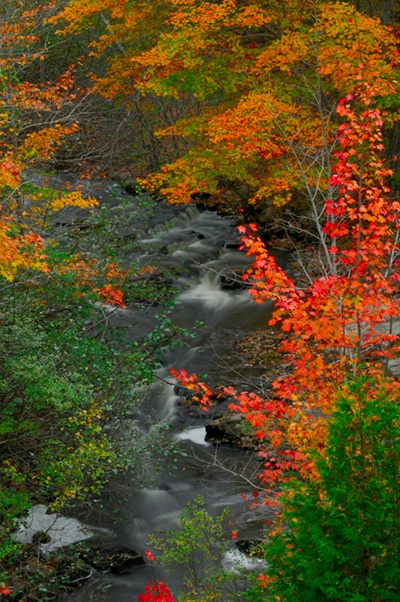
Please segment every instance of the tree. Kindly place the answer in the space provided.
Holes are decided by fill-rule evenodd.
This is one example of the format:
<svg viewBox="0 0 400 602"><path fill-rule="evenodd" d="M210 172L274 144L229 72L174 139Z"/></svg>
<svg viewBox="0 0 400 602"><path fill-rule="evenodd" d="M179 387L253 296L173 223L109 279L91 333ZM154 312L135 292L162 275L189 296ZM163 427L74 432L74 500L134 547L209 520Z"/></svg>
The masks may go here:
<svg viewBox="0 0 400 602"><path fill-rule="evenodd" d="M338 114L347 121L338 127L338 139L341 149L335 152L337 160L329 184L338 191L339 199L326 201L322 241L330 256L330 263L325 266L326 275L317 279L305 290L296 288L295 284L276 264L265 248L260 238L248 233L243 239L248 255L254 254L255 261L248 275L253 283L250 292L256 300L275 299L276 307L271 323L278 324L286 335L282 348L292 366L292 373L273 382L273 398L265 400L257 396L238 395L234 409L245 414L261 440L265 437L280 449L281 459L292 459L291 452L300 460L302 454L323 445L326 427L326 418L330 415L337 388L348 374L384 375L390 387L397 391L399 384L390 374L389 365L398 356L399 344L395 324L399 311L397 294L398 266L399 204L388 197L389 190L384 180L390 175L379 155L382 151L382 117L379 110L369 108L369 97L364 97L365 110L359 117L351 107L353 99L343 99L338 105ZM286 464L268 461L264 475L267 481L282 474ZM313 468L306 460L306 471Z"/></svg>
<svg viewBox="0 0 400 602"><path fill-rule="evenodd" d="M232 0L217 3L184 1L178 4L168 1L130 5L106 1L95 6L77 0L67 5L55 19L67 21L63 32L69 34L79 31L100 16L107 20L107 31L92 44L96 56L111 53L108 69L102 77L96 77L96 90L108 98L122 97L132 88L145 95L154 94L162 98L179 99L188 103L182 112L176 111L173 125L159 130L157 136L176 142L181 156L144 180L145 185L158 190L174 202L189 202L193 196L207 194L221 209L257 211L259 215L284 214L284 224L288 227L291 214L305 214L301 227L309 232L319 231L321 210L332 192L326 184L331 174L331 154L336 144L334 111L339 98L348 94L358 94L368 82L375 81L375 104L384 104L393 114L392 122L386 121L390 130L395 119L398 59L395 36L376 19L364 15L346 3L335 3L319 0L264 3L256 0L245 6ZM124 42L124 54L115 53L122 38Z"/></svg>
<svg viewBox="0 0 400 602"><path fill-rule="evenodd" d="M28 509L39 501L58 511L73 503L90 503L115 472L130 469L139 482L143 470L149 471L147 461L156 471L157 458L169 448L170 436L160 428L146 430L150 425L138 411L142 393L136 393L139 383L144 386L150 382L155 368L159 366L157 351L171 335L171 329L165 336L161 326L155 336L137 342L121 336L121 331L113 328L109 313L99 301L99 296L113 304L122 302L116 283L124 279L126 268L121 275L117 265L122 246L115 231L125 232L118 219L126 226L129 206L125 204L109 216L105 210L79 224L83 229L49 227L46 233L53 244L47 243L44 250L47 272L36 271L30 266L22 265L11 281L0 279L0 407L1 414L0 427L0 554L2 569L0 581L4 579L17 596L26 586L25 561L29 554L29 547L19 545L12 537L16 523L25 517ZM38 557L35 577L29 581L30 591L47 580L46 571L55 571L55 564L49 565ZM148 303L154 302L152 290L144 284L139 298ZM126 420L135 430L134 441L126 427ZM130 259L130 275L134 286L133 265ZM113 263L107 254L113 248ZM77 240L81 256L76 256Z"/></svg>
<svg viewBox="0 0 400 602"><path fill-rule="evenodd" d="M259 237L255 235L256 226L238 228L245 232L242 244L254 261L244 278L251 282L250 294L259 302L269 299L275 300L275 310L270 324L279 326L285 335L281 347L292 370L273 381L271 394L265 398L251 392L237 392L231 387L222 388L223 392L235 397L230 409L242 413L252 426L260 444L260 453L266 460L261 476L267 492L275 495L271 486L279 480L285 480L287 471L299 470L304 478L315 478L315 467L309 453L324 450L327 422L335 402L337 389L349 374L383 379L387 387L397 391L400 384L389 372L399 353L399 337L395 322L400 311L397 293L398 271L399 203L390 199L386 181L390 174L382 158L382 115L379 109L370 108L369 96L365 95L358 101L365 111L359 113L356 100L349 96L339 102L337 113L343 121L338 130L336 161L329 183L338 198L327 200L324 210L325 223L321 228L321 244L326 250L327 263L323 264L324 274L302 289L278 266ZM180 381L197 390L199 401L205 406L210 403L210 392L204 383L199 383L189 375L180 373Z"/></svg>
<svg viewBox="0 0 400 602"><path fill-rule="evenodd" d="M2 46L0 54L0 103L1 119L0 142L0 162L2 174L0 181L0 196L3 210L19 229L26 230L44 230L49 216L67 206L76 206L82 208L90 208L97 204L94 199L84 198L79 191L62 192L39 186L32 177L32 172L49 165L68 137L77 132L78 125L71 109L71 104L74 99L74 67L70 66L65 72L58 75L55 81L26 81L25 69L30 61L41 63L41 59L45 60L45 49L36 47L36 19L42 8L38 7L32 11L15 11L11 17L0 22L0 31L2 38Z"/></svg>
<svg viewBox="0 0 400 602"><path fill-rule="evenodd" d="M265 462L262 477L266 494L273 494L276 503L276 483L293 479L295 493L298 473L315 493L324 470L318 459L328 457L330 416L335 412L338 391L351 381L374 383L376 399L397 399L399 383L390 373L391 364L398 359L399 343L395 322L398 315L399 203L388 196L393 186L393 170L386 164L383 130L395 132L398 107L398 53L395 32L346 3L323 0L293 0L289 2L160 0L151 3L107 0L92 3L71 0L54 17L52 5L27 10L23 3L8 2L15 9L1 24L6 51L0 62L2 131L0 159L5 171L0 181L4 218L0 225L0 274L17 288L19 271L24 270L29 286L26 305L41 317L33 319L32 333L43 334L43 347L29 336L28 364L17 370L16 356L5 355L2 377L6 422L5 435L7 485L18 483L23 493L21 504L28 504L20 461L12 461L11 433L25 427L32 450L41 448L37 432L48 434L52 448L61 452L53 461L45 453L27 461L37 481L45 487L50 474L59 503L88 486L79 466L83 456L90 457L94 486L101 481L109 449L98 429L103 414L96 401L81 391L82 370L62 371L60 359L51 374L51 399L43 401L40 353L47 359L50 342L60 341L42 319L59 313L53 309L66 301L57 282L69 282L68 309L85 297L84 311L88 313L92 291L121 306L121 292L112 285L125 275L118 265L102 263L103 281L96 260L69 254L57 263L57 250L43 243L50 216L69 204L89 208L94 202L74 193L61 194L26 179L29 170L44 166L58 154L67 135L77 132L74 65L59 72L50 82L41 77L30 82L28 62L40 64L45 52L38 47L38 37L25 35L39 16L48 27L61 23L66 36L98 31L88 52L94 63L90 91L140 117L149 103L148 121L161 125L158 135L168 164L144 180L145 185L178 202L208 195L220 208L265 217L275 215L274 225L316 242L317 270L304 270L307 284L296 282L279 269L257 233L257 226L242 227L244 248L255 261L245 276L256 301L275 300L276 308L272 321L287 335L282 345L293 372L275 381L269 398L224 388L235 400L230 409L243 413L255 432ZM21 398L27 407L38 409L39 420L49 408L79 443L76 453L71 452L66 434L34 421L22 421ZM181 373L181 381L191 386L204 406L210 404L210 388L195 377ZM31 272L50 269L57 274L47 289ZM3 326L12 341L21 326L21 315ZM386 156L396 165L397 143L389 143ZM161 592L155 583L143 595L150 599ZM161 118L155 115L156 98L165 112ZM382 3L382 16L388 21L388 3ZM62 405L62 389L66 387L68 404ZM21 506L12 499L13 512L21 512ZM79 440L81 429L89 442ZM19 288L14 298L22 299Z"/></svg>
<svg viewBox="0 0 400 602"><path fill-rule="evenodd" d="M254 601L268 600L321 602L331 600L347 602L386 602L397 600L400 586L399 550L400 532L398 465L400 460L398 443L400 410L398 392L380 381L362 377L345 381L337 392L337 401L328 423L327 446L323 455L313 454L319 479L306 481L295 478L280 499L282 510L279 524L269 536L264 549L268 570L267 575L258 577L259 585L249 598Z"/></svg>
<svg viewBox="0 0 400 602"><path fill-rule="evenodd" d="M143 452L154 445L152 459L166 443L166 439L138 431L134 450L121 433L117 441L111 429L124 420L127 412L134 413L139 401L132 392L137 383L148 383L157 364L156 351L164 339L123 344L107 326L104 309L99 300L123 308L124 302L121 287L129 272L134 288L133 261L121 266L115 250L117 235L113 228L120 232L122 219L126 225L128 214L143 220L144 203L135 212L128 203L113 212L112 220L105 209L97 210L98 202L84 193L79 187L60 190L51 185L47 170L54 168L67 139L78 131L74 106L77 95L74 67L38 69L48 56L51 34L43 47L44 20L54 10L54 3L44 6L10 0L0 6L0 31L2 42L0 53L0 229L0 439L0 537L1 583L5 578L16 596L24 586L24 550L13 538L16 526L35 502L44 502L57 511L74 501L84 502L93 497L115 471L132 467L140 459L136 475L143 465ZM68 206L82 210L81 230L53 223ZM137 298L152 302L155 294L144 285ZM41 559L37 556L37 579L41 580ZM135 275L146 274L147 266L139 266ZM28 586L34 588L35 576ZM54 571L55 567L46 566L46 570Z"/></svg>

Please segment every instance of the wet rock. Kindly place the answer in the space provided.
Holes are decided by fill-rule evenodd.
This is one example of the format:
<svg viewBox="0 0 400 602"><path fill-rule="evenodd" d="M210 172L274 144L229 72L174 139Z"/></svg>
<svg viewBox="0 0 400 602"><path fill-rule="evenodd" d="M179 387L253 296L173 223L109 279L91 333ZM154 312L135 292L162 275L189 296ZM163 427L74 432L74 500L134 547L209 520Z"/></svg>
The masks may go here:
<svg viewBox="0 0 400 602"><path fill-rule="evenodd" d="M174 394L184 399L191 399L193 396L193 392L192 392L184 386L176 384L175 386L174 384Z"/></svg>
<svg viewBox="0 0 400 602"><path fill-rule="evenodd" d="M77 555L65 552L65 555L53 557L53 564L55 571L55 575L58 581L65 587L70 588L79 587L84 582L91 578L93 574L93 569Z"/></svg>
<svg viewBox="0 0 400 602"><path fill-rule="evenodd" d="M252 571L254 570L259 571L260 568L265 568L266 565L263 559L262 551L260 545L263 542L260 540L239 540L232 549L227 551L222 560L222 564L226 571L233 574L238 573Z"/></svg>
<svg viewBox="0 0 400 602"><path fill-rule="evenodd" d="M251 427L243 415L239 414L225 413L211 421L206 427L206 441L220 444L238 446L250 449L254 449L256 442Z"/></svg>
<svg viewBox="0 0 400 602"><path fill-rule="evenodd" d="M141 555L135 551L122 545L113 545L109 547L92 547L80 550L79 555L87 564L96 569L103 572L110 572L116 574L125 574L130 572L137 566L145 564Z"/></svg>
<svg viewBox="0 0 400 602"><path fill-rule="evenodd" d="M260 539L242 539L237 541L235 545L239 551L248 556L254 555L254 553L259 554L261 547L264 541Z"/></svg>
<svg viewBox="0 0 400 602"><path fill-rule="evenodd" d="M73 518L66 517L60 514L49 512L48 506L41 504L37 504L30 508L26 516L20 521L19 528L14 534L14 538L18 541L25 544L37 544L43 552L51 552L59 548L62 548L75 542L87 539L93 535L93 530L77 520Z"/></svg>
<svg viewBox="0 0 400 602"><path fill-rule="evenodd" d="M244 290L248 288L246 283L242 280L243 273L242 269L232 270L232 271L221 274L220 281L222 290L234 291L235 290Z"/></svg>
<svg viewBox="0 0 400 602"><path fill-rule="evenodd" d="M32 543L39 543L46 544L51 542L52 541L51 537L47 532L43 531L37 531L33 534L32 539Z"/></svg>

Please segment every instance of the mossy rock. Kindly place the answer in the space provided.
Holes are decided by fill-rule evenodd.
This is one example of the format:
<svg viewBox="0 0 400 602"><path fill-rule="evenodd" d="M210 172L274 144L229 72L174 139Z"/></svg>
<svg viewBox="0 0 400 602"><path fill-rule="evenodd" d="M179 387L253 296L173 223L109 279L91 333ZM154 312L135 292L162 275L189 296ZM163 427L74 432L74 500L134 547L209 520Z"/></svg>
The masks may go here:
<svg viewBox="0 0 400 602"><path fill-rule="evenodd" d="M125 574L130 572L136 567L145 563L141 555L135 551L122 545L114 545L107 547L83 547L79 553L80 558L92 567L102 572L108 572L116 574Z"/></svg>
<svg viewBox="0 0 400 602"><path fill-rule="evenodd" d="M206 427L206 441L224 445L237 446L249 449L254 449L256 445L256 441L251 427L242 414L225 413L210 422Z"/></svg>

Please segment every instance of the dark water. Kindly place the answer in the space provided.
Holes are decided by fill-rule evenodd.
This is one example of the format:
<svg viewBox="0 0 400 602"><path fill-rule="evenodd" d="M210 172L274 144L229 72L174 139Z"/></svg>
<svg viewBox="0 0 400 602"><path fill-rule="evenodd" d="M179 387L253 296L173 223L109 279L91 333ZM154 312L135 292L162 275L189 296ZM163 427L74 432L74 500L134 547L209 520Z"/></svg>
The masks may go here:
<svg viewBox="0 0 400 602"><path fill-rule="evenodd" d="M143 263L157 255L166 265L178 267L181 275L177 282L179 292L173 315L175 325L190 328L197 322L204 323L190 344L172 350L166 349L156 383L146 392L142 411L153 415L158 423L169 423L185 455L179 456L173 471L169 470L169 461L150 487L141 488L127 477L113 483L105 501L106 514L96 518L95 513L87 518L93 525L109 529L119 543L144 553L150 533L168 530L178 526L177 519L188 502L202 495L210 513L217 516L227 507L240 538L254 538L260 534L262 520L267 518L265 509L251 511L241 494L251 495L257 483L258 459L252 459L242 450L212 446L204 441L206 416L195 411L192 417L179 410L179 396L168 368L184 369L189 372L206 373L210 383L230 384L245 389L257 387L259 375L256 369L245 365L233 350L235 342L266 323L272 306L255 304L244 289L228 287L222 274L230 276L244 269L249 260L237 250L238 236L233 220L209 211L200 212L194 207L169 207L162 202L157 207L151 223L152 228L144 236L145 251L142 258ZM154 578L153 568L149 563L129 575L119 576L94 572L93 578L80 588L60 598L64 602L133 602L149 580ZM132 333L140 331L140 313L130 308L120 311L119 319L136 322ZM179 583L179 576L166 576L157 568L156 578L164 578L172 588ZM146 315L144 329L148 328L153 318ZM229 563L229 554L224 560Z"/></svg>

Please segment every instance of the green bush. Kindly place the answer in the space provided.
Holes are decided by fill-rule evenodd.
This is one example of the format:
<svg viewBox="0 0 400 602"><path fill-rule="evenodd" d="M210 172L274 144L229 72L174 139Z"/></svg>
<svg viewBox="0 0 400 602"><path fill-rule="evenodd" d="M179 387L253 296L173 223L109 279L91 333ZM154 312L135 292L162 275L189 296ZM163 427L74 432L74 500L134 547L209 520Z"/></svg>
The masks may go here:
<svg viewBox="0 0 400 602"><path fill-rule="evenodd" d="M215 518L208 513L204 506L203 498L198 498L188 504L184 512L179 518L179 528L164 533L158 536L154 534L150 537L151 544L161 553L155 558L167 571L183 575L183 592L177 599L186 602L214 602L240 599L237 589L237 575L229 573L222 568L221 563L222 556L231 546L231 542L227 541L224 535L224 526L228 512L226 508L221 515Z"/></svg>
<svg viewBox="0 0 400 602"><path fill-rule="evenodd" d="M320 477L320 481L304 482L298 478L292 481L283 497L282 530L270 537L265 548L265 557L268 564L267 579L273 579L267 589L256 587L247 597L253 601L278 600L282 602L386 602L399 600L400 580L399 546L400 542L400 486L399 481L400 439L399 435L400 413L398 394L395 387L367 379L360 379L344 385L336 407L329 423L327 449L323 456L314 457Z"/></svg>

